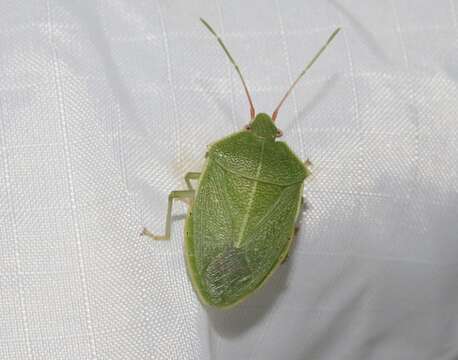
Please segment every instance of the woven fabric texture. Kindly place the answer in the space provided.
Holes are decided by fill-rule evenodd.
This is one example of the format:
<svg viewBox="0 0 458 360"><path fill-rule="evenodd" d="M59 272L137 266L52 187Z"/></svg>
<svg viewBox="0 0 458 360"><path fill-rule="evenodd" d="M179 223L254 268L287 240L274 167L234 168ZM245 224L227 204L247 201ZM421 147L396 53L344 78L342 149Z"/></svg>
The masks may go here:
<svg viewBox="0 0 458 360"><path fill-rule="evenodd" d="M249 360L344 360L450 360L458 358L458 30L458 0L348 0L233 1L97 0L2 1L0 14L0 358L7 360L58 359ZM313 175L306 180L304 193L306 205L300 217L301 226L288 260L263 288L238 307L228 311L207 310L198 302L187 276L183 254L183 230L186 204L176 203L171 241L155 242L139 236L143 225L156 232L163 231L168 192L185 188L184 173L201 170L207 145L247 124L249 118L248 103L236 73L212 35L197 20L203 16L221 34L245 76L258 112L271 112L298 73L338 25L343 29L295 90L278 115L278 124L291 148L303 159L311 159Z"/></svg>

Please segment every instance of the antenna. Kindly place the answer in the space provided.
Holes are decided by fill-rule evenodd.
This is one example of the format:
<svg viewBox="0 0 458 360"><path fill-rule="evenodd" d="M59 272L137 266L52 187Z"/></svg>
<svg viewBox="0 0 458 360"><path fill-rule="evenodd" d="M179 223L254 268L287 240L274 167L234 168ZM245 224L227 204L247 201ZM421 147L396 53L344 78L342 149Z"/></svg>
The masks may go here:
<svg viewBox="0 0 458 360"><path fill-rule="evenodd" d="M242 75L238 66L234 60L226 47L223 42L217 34L213 29L204 19L200 18L200 20L210 32L214 35L226 54L230 61L234 66L241 80L250 105L250 113L251 119L254 119L255 115L255 111L251 97L244 79Z"/></svg>
<svg viewBox="0 0 458 360"><path fill-rule="evenodd" d="M327 41L315 55L312 59L306 66L305 68L296 79L292 84L284 96L275 110L272 115L272 121L275 121L278 114L278 112L280 108L286 99L290 94L292 90L302 77L307 71L314 63L319 57L321 54L327 47L337 34L340 30L340 28L337 28L331 35L328 39Z"/></svg>

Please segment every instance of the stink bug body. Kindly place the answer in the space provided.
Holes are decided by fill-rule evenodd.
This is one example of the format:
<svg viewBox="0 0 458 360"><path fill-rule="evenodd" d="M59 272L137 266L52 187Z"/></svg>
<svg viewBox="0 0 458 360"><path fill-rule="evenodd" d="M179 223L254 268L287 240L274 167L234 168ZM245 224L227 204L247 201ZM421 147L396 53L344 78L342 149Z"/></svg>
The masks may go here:
<svg viewBox="0 0 458 360"><path fill-rule="evenodd" d="M299 160L286 143L276 140L282 133L274 124L281 106L295 85L324 50L340 29L335 30L326 43L318 52L293 83L271 116L263 113L256 114L248 89L238 67L222 41L206 21L201 19L202 23L215 36L239 75L250 105L251 122L244 129L212 144L206 156L206 163L201 173L188 173L185 177L188 190L174 191L169 195L165 236L155 236L145 229L142 233L158 240L170 238L172 204L174 199L191 199L190 206L185 226L185 254L188 272L195 290L203 303L223 308L232 306L240 302L263 284L288 254L302 202L303 183L308 174L307 163ZM198 180L198 186L194 190L191 179Z"/></svg>

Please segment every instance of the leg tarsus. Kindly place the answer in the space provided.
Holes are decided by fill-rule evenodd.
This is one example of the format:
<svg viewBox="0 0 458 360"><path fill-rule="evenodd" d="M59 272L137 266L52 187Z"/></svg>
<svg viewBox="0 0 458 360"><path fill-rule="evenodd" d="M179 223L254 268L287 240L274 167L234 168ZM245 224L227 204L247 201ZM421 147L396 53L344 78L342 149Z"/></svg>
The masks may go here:
<svg viewBox="0 0 458 360"><path fill-rule="evenodd" d="M142 233L141 231L140 236L146 236L154 240L171 240L165 236L159 236L155 235L146 228L143 228Z"/></svg>

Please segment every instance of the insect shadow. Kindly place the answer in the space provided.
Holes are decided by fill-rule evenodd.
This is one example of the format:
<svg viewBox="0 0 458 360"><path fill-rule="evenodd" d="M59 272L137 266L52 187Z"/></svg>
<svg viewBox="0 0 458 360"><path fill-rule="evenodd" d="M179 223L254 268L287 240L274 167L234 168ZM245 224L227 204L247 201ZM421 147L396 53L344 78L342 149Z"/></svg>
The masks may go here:
<svg viewBox="0 0 458 360"><path fill-rule="evenodd" d="M315 109L317 105L321 103L325 97L329 94L330 90L334 87L341 77L340 74L335 73L324 81L321 86L302 109L296 115L291 122L289 122L287 126L283 129L285 133L292 131L294 124L299 121L307 121L303 120L306 116L306 115L310 113Z"/></svg>
<svg viewBox="0 0 458 360"><path fill-rule="evenodd" d="M100 67L104 70L104 77L106 80L106 85L113 95L116 101L119 105L119 111L128 119L132 120L132 124L136 125L136 129L143 134L146 130L141 122L132 97L122 74L111 49L110 40L107 36L103 25L101 21L101 17L96 14L90 6L90 2L76 2L69 1L62 4L70 13L80 20L84 27L85 34L93 47L97 52L97 61L104 65ZM59 47L60 52L64 51L66 46ZM55 37L52 41L59 41ZM72 59L75 56L71 55Z"/></svg>
<svg viewBox="0 0 458 360"><path fill-rule="evenodd" d="M303 216L300 216L296 228L295 237L292 243L287 257L277 270L267 282L242 303L233 308L221 311L220 309L208 308L207 313L213 329L221 336L227 338L234 338L239 336L261 321L266 315L270 313L279 299L280 294L287 289L288 285L287 279L294 261L294 249L298 241L300 241L300 229ZM300 213L303 214L309 207L305 198Z"/></svg>
<svg viewBox="0 0 458 360"><path fill-rule="evenodd" d="M343 16L347 18L352 26L357 32L357 33L363 40L365 44L369 49L372 53L376 59L380 59L384 63L390 64L391 62L384 51L378 44L377 38L371 32L365 24L364 24L354 15L346 8L338 2L334 0L330 0L329 3L337 9Z"/></svg>
<svg viewBox="0 0 458 360"><path fill-rule="evenodd" d="M187 217L187 213L185 212L180 214L174 215L173 215L171 219L172 223L179 223L185 221L186 217Z"/></svg>
<svg viewBox="0 0 458 360"><path fill-rule="evenodd" d="M241 114L236 112L237 110L232 108L231 101L224 98L213 92L209 92L205 94L211 99L214 104L216 104L219 109L223 114L222 119L229 124L234 125L233 118L240 119L245 119ZM199 88L204 89L208 88L208 83L202 79L196 79L195 83ZM246 125L247 121L238 123L239 126L235 126L235 130L241 128Z"/></svg>

